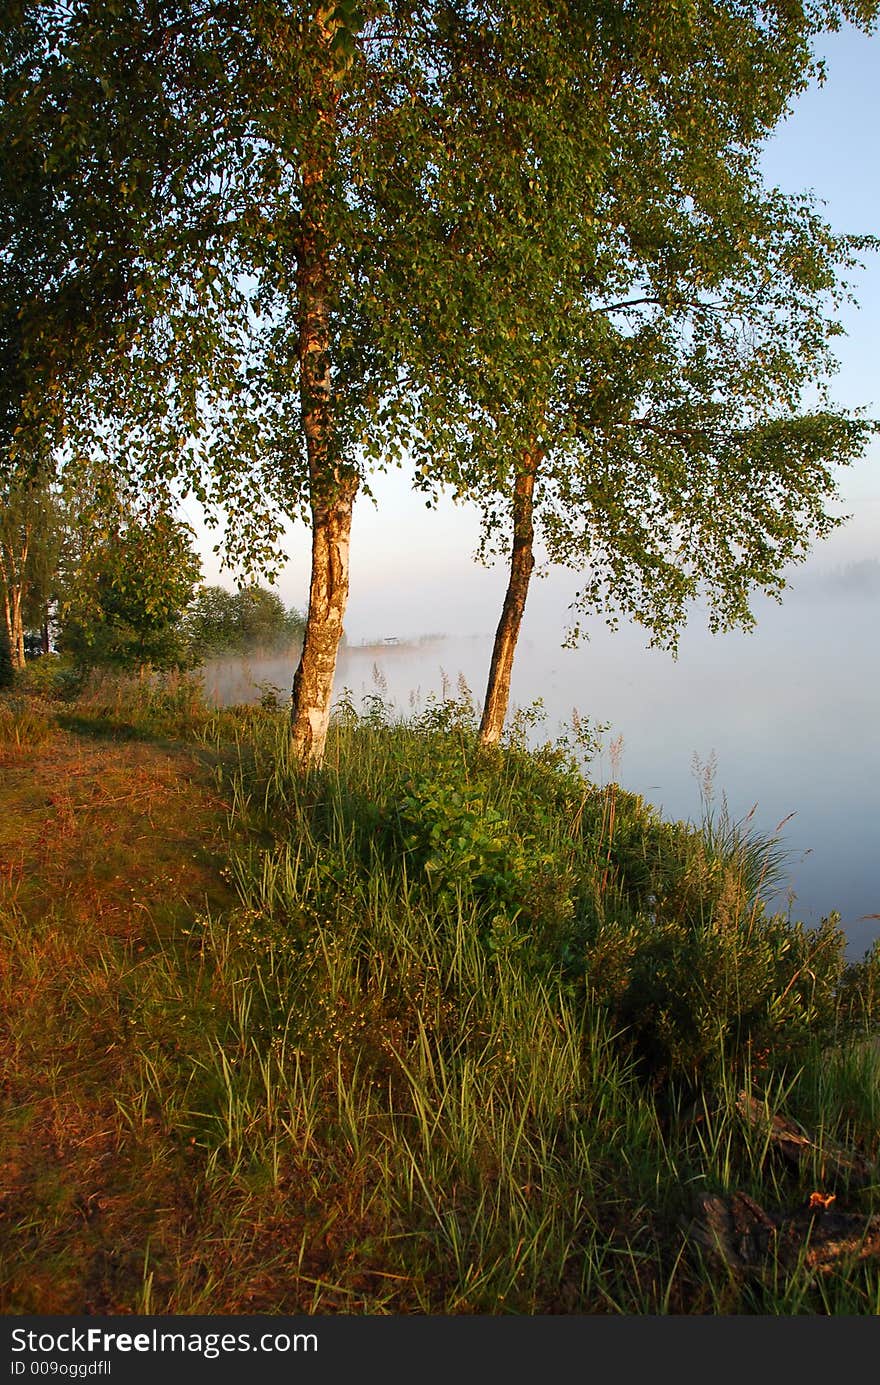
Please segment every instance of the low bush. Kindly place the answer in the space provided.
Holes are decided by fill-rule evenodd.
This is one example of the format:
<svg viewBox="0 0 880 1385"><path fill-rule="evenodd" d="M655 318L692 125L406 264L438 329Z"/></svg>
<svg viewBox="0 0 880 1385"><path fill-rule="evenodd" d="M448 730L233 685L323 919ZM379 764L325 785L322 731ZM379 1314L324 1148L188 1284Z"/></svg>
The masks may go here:
<svg viewBox="0 0 880 1385"><path fill-rule="evenodd" d="M76 666L69 656L49 653L27 661L25 667L16 673L15 684L17 690L26 694L44 698L69 701L80 695L85 678L84 672Z"/></svg>

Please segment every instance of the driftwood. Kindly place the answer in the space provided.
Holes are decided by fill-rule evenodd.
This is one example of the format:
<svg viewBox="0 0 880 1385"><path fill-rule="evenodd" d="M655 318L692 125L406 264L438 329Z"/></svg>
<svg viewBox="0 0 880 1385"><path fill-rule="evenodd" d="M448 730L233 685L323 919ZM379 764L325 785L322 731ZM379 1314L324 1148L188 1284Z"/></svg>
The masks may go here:
<svg viewBox="0 0 880 1385"><path fill-rule="evenodd" d="M706 1249L710 1257L735 1273L753 1272L776 1265L789 1270L799 1264L820 1273L828 1273L842 1260L856 1261L880 1256L880 1213L872 1216L838 1210L835 1192L813 1191L806 1203L793 1210L767 1211L746 1193L739 1191L727 1196L707 1193L699 1197L695 1216L685 1227L689 1239ZM746 1125L766 1137L768 1146L798 1168L809 1162L824 1185L833 1187L838 1183L854 1188L867 1186L876 1176L865 1157L823 1136L821 1141L786 1117L770 1112L764 1104L742 1091L737 1100L737 1111Z"/></svg>
<svg viewBox="0 0 880 1385"><path fill-rule="evenodd" d="M774 1262L789 1270L799 1263L820 1273L829 1273L842 1259L861 1260L880 1256L880 1214L868 1217L833 1210L833 1195L814 1194L808 1205L790 1213L768 1213L743 1191L727 1197L706 1193L699 1198L696 1217L686 1226L689 1238L705 1248L711 1257L733 1272L759 1271Z"/></svg>
<svg viewBox="0 0 880 1385"><path fill-rule="evenodd" d="M874 1181L875 1174L867 1161L860 1153L849 1150L826 1137L819 1140L801 1129L790 1119L768 1111L762 1103L743 1091L737 1099L737 1110L746 1125L765 1134L771 1144L788 1162L799 1166L808 1161L813 1163L821 1180L832 1185L842 1181L854 1188L865 1187Z"/></svg>

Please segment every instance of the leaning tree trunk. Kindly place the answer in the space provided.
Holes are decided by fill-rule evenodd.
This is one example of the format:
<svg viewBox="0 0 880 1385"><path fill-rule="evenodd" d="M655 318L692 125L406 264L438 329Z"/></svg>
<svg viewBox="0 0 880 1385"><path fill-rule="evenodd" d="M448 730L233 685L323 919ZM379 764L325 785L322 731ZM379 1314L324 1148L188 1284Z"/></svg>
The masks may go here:
<svg viewBox="0 0 880 1385"><path fill-rule="evenodd" d="M330 716L334 676L349 588L349 549L353 502L359 485L356 471L339 463L334 439L330 355L330 249L326 226L327 182L332 154L335 120L335 95L327 89L321 100L320 131L323 147L304 172L301 230L298 252L299 348L301 415L306 442L312 521L312 558L308 616L300 661L294 677L291 736L295 756L303 767L319 765L323 759Z"/></svg>
<svg viewBox="0 0 880 1385"><path fill-rule="evenodd" d="M522 467L515 480L513 503L513 536L509 580L494 645L480 730L480 743L485 746L497 744L501 737L509 703L512 666L535 560L533 551L534 537L533 508L535 478L541 457L539 452L531 450L524 455Z"/></svg>

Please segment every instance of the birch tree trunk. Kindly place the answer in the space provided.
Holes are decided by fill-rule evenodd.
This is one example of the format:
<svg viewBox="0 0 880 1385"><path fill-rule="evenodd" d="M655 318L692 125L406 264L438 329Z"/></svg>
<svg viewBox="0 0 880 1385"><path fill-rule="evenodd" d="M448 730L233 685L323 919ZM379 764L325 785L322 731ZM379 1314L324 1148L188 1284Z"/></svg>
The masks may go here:
<svg viewBox="0 0 880 1385"><path fill-rule="evenodd" d="M509 704L511 672L534 564L534 532L533 511L535 478L542 455L537 451L528 451L524 457L522 467L515 480L513 503L513 537L509 579L494 644L480 729L480 743L485 746L498 744L501 736Z"/></svg>
<svg viewBox="0 0 880 1385"><path fill-rule="evenodd" d="M3 587L4 605L4 615L8 637L11 663L14 669L23 669L25 665L23 618L23 604L26 594L27 584L24 577L28 554L28 536L26 535L21 551L17 554L5 546L0 553L0 583Z"/></svg>
<svg viewBox="0 0 880 1385"><path fill-rule="evenodd" d="M301 658L294 677L291 736L295 756L304 768L321 764L325 750L336 664L349 588L349 547L353 504L359 479L355 471L338 463L333 425L333 398L330 359L330 286L331 260L327 224L327 186L335 134L336 97L328 87L321 102L321 152L305 170L297 280L300 321L299 351L301 414L306 443L312 520L312 555L308 615Z"/></svg>
<svg viewBox="0 0 880 1385"><path fill-rule="evenodd" d="M14 636L14 629L11 600L7 589L3 595L3 608L10 662L13 668L17 668L17 651Z"/></svg>
<svg viewBox="0 0 880 1385"><path fill-rule="evenodd" d="M13 638L11 645L11 653L13 668L24 669L26 660L25 654L22 606L23 591L20 586L13 592L12 609L12 616Z"/></svg>
<svg viewBox="0 0 880 1385"><path fill-rule="evenodd" d="M14 588L4 593L4 618L6 627L11 664L13 668L19 670L24 668L25 664L24 637L20 589Z"/></svg>

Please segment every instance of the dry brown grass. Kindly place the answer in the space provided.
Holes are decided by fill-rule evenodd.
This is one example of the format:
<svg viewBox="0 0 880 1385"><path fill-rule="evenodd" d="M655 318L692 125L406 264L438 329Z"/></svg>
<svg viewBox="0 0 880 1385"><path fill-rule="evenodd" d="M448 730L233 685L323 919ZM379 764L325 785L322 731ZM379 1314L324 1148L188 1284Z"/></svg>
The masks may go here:
<svg viewBox="0 0 880 1385"><path fill-rule="evenodd" d="M0 972L0 1089L3 1101L0 1176L0 1308L7 1312L130 1312L142 1283L145 1248L151 1236L160 1244L178 1241L188 1212L187 1157L180 1149L133 1135L117 1104L131 1085L134 1046L131 978L141 965L206 902L217 908L229 898L216 853L223 816L206 769L190 751L136 743L99 743L61 732L26 756L8 756L0 769L0 917L4 934Z"/></svg>
<svg viewBox="0 0 880 1385"><path fill-rule="evenodd" d="M351 1311L381 1301L390 1284L370 1266L370 1238L379 1231L363 1188L321 1174L321 1153L291 1150L273 1185L250 1186L246 1177L206 1176L206 1150L171 1103L192 1078L222 1020L227 1002L223 979L201 966L192 921L207 908L216 916L235 902L221 871L228 851L226 809L201 754L187 747L91 738L56 729L42 744L7 754L0 771L0 1313L303 1312L319 1297L325 1311Z"/></svg>

